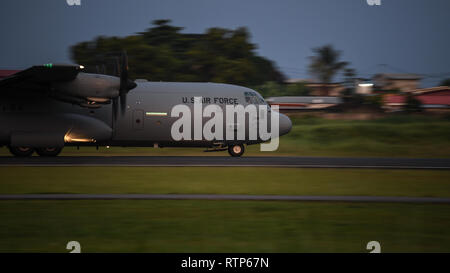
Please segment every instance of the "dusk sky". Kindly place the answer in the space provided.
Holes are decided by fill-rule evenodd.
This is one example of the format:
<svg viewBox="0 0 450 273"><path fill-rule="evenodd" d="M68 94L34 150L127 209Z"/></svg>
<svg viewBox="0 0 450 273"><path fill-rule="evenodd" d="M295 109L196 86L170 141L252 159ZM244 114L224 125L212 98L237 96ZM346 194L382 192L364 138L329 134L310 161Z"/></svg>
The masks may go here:
<svg viewBox="0 0 450 273"><path fill-rule="evenodd" d="M173 25L183 27L185 33L203 33L207 28L214 27L236 28L240 26L247 26L252 36L251 41L258 46L257 53L272 60L288 78L310 78L307 72L307 66L314 47L331 44L343 52L342 60L349 61L360 77L369 77L378 72L403 73L417 73L425 75L421 86L431 86L450 76L450 0L381 0L381 6L369 6L365 0L128 0L81 0L81 6L69 6L65 0L2 0L0 6L0 26L2 37L0 45L0 69L21 69L35 64L52 63L71 63L68 47L78 42L90 40L98 36L126 36L148 29L151 21L157 19L171 19Z"/></svg>

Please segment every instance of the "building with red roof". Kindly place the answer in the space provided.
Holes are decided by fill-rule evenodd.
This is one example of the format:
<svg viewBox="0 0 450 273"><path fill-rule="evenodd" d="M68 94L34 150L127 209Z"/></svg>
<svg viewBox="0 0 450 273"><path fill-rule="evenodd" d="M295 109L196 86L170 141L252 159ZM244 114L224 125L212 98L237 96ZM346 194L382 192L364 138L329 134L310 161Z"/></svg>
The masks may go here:
<svg viewBox="0 0 450 273"><path fill-rule="evenodd" d="M413 95L417 99L421 102L422 106L425 110L441 109L450 109L450 86L440 86L438 87L426 88L413 90L399 94L386 94L384 97L384 108L388 111L398 111L403 109L406 103L407 94L409 93Z"/></svg>

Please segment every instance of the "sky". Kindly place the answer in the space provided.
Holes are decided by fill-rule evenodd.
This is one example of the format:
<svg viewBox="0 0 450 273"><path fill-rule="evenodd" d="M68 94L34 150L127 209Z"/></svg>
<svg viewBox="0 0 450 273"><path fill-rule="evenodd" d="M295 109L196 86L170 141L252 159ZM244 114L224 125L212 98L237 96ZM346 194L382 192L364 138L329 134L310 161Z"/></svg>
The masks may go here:
<svg viewBox="0 0 450 273"><path fill-rule="evenodd" d="M310 78L307 68L313 48L329 44L342 51L342 60L350 62L360 77L368 78L377 73L418 73L424 75L422 87L434 86L444 78L450 78L450 20L448 16L450 9L450 0L381 0L380 6L369 6L366 0L126 0L81 0L81 5L69 6L66 0L2 0L0 4L0 69L22 69L33 65L47 63L71 63L69 51L70 46L82 41L87 41L99 36L128 36L149 28L151 21L158 19L171 19L173 25L183 27L183 33L202 33L209 27L237 28L244 25L251 32L251 41L257 45L257 53L273 61L288 78Z"/></svg>

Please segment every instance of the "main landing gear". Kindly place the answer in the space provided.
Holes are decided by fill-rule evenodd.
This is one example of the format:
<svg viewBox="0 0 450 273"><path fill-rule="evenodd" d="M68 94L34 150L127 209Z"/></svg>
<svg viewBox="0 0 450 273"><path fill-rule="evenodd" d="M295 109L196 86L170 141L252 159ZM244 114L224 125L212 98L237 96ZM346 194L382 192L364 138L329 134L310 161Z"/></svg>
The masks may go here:
<svg viewBox="0 0 450 273"><path fill-rule="evenodd" d="M45 148L37 148L36 151L39 156L49 157L53 157L59 155L60 151L61 153L62 148L52 147L47 147Z"/></svg>
<svg viewBox="0 0 450 273"><path fill-rule="evenodd" d="M15 156L20 157L27 157L32 155L35 150L39 156L43 156L48 157L56 156L62 151L62 147L50 147L42 148L22 147L15 147L9 146L9 149L11 153Z"/></svg>
<svg viewBox="0 0 450 273"><path fill-rule="evenodd" d="M9 146L9 149L12 155L19 157L27 157L32 155L34 151L34 149L30 147L15 147Z"/></svg>

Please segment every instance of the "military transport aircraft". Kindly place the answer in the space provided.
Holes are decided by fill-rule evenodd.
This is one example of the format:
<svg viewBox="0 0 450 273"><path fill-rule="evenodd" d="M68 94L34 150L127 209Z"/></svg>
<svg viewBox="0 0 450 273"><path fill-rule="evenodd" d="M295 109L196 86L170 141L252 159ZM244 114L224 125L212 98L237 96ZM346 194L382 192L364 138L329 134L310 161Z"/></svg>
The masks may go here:
<svg viewBox="0 0 450 273"><path fill-rule="evenodd" d="M153 82L142 80L131 81L128 76L128 63L126 53L122 52L118 76L84 73L82 65L66 65L48 64L35 66L0 79L0 146L7 146L14 156L30 156L36 151L39 156L57 156L64 146L98 146L171 147L203 147L210 151L227 151L233 156L241 156L244 152L244 145L262 143L261 139L251 140L247 137L241 141L209 140L185 140L175 141L171 135L171 126L177 119L170 116L171 107L178 104L185 104L192 108L193 97L201 97L222 107L230 102L246 105L251 104L259 105L267 103L256 91L239 86L226 84L203 83ZM292 125L290 119L286 116L279 113L279 136L288 133ZM250 125L247 119L246 126Z"/></svg>

